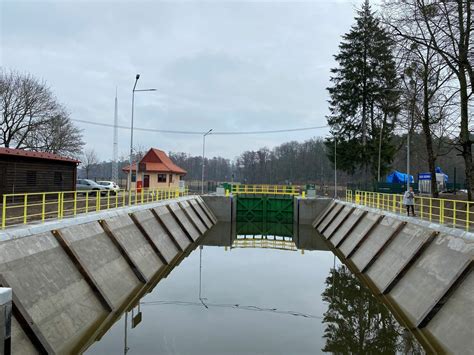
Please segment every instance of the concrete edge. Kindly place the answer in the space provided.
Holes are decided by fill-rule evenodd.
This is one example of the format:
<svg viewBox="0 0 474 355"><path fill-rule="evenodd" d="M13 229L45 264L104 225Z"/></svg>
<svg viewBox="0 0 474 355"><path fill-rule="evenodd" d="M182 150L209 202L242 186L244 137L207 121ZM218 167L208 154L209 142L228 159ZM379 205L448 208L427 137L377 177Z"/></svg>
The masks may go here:
<svg viewBox="0 0 474 355"><path fill-rule="evenodd" d="M415 217L410 217L384 210L380 210L375 208L364 206L340 200L336 200L336 202L345 205L358 208L359 209L378 214L383 213L386 217L390 217L396 219L426 228L442 233L447 234L464 239L470 242L474 242L474 233L462 230L462 229L445 226L440 224L419 219Z"/></svg>
<svg viewBox="0 0 474 355"><path fill-rule="evenodd" d="M58 229L77 225L87 223L118 216L125 213L131 213L148 209L151 209L159 206L166 205L171 202L176 202L185 201L197 198L194 196L185 196L178 198L153 202L141 205L120 207L103 211L89 213L87 214L79 214L75 217L69 216L61 220L57 220L45 221L44 223L21 225L16 226L0 231L0 242L29 236L46 232Z"/></svg>

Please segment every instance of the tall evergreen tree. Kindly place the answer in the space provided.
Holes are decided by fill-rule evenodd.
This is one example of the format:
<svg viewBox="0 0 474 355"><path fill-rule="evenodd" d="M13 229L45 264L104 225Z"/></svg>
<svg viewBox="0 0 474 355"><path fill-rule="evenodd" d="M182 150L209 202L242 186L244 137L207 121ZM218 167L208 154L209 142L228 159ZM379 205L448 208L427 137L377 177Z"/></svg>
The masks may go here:
<svg viewBox="0 0 474 355"><path fill-rule="evenodd" d="M382 26L372 11L368 0L366 0L361 9L357 11L355 22L350 31L342 37L343 39L339 46L339 53L334 56L339 66L331 70L332 74L331 80L332 86L328 88L330 96L330 115L327 117L332 136L327 142L329 157L334 162L334 139L337 139L337 167L352 174L359 169L363 169L367 173L371 173L374 178L378 176L379 158L381 174L386 172L393 158L395 151L390 139L393 133L394 125L399 108L398 101L400 94L398 90L398 82L395 62L392 53L393 42L388 33Z"/></svg>

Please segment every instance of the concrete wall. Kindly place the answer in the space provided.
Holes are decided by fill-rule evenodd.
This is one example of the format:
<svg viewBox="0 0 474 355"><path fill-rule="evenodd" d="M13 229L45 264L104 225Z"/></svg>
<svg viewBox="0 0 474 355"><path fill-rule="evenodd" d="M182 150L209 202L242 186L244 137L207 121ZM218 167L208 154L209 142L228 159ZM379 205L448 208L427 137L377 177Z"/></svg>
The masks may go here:
<svg viewBox="0 0 474 355"><path fill-rule="evenodd" d="M313 226L323 235L328 245L338 256L389 308L402 325L410 329L430 353L474 354L474 340L472 328L474 321L474 273L472 272L474 255L474 235L469 233L398 215L341 202L333 202L316 219Z"/></svg>
<svg viewBox="0 0 474 355"><path fill-rule="evenodd" d="M215 217L198 197L185 197L146 205L117 209L61 221L55 221L39 225L12 229L0 234L0 286L11 287L13 291L13 305L18 311L12 321L12 354L47 353L77 353L82 351L116 321L122 312L133 304L197 246L196 241L214 225Z"/></svg>

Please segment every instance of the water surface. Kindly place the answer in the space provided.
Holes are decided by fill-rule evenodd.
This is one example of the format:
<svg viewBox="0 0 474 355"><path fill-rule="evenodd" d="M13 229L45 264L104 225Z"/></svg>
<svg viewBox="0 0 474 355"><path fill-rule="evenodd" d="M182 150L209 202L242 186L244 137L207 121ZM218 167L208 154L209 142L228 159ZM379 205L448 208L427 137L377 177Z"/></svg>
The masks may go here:
<svg viewBox="0 0 474 355"><path fill-rule="evenodd" d="M132 354L316 354L325 352L340 353L414 353L422 351L410 335L401 328L383 305L378 302L362 284L338 261L314 232L297 233L296 237L250 236L232 236L232 231L225 225L219 225L200 242L201 246L197 248L173 270L167 278L160 281L153 291L141 300L142 322L131 329L131 312L127 317L127 353ZM90 354L119 354L125 352L125 315L98 341L86 352ZM139 311L136 307L133 316Z"/></svg>

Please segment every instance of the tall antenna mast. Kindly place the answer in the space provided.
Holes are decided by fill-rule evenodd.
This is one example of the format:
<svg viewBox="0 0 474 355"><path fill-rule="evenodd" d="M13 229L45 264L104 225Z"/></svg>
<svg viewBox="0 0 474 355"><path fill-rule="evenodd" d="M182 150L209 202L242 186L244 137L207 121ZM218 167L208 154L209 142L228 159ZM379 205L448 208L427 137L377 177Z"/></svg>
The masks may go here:
<svg viewBox="0 0 474 355"><path fill-rule="evenodd" d="M112 179L116 184L118 181L118 108L117 87L116 90L115 100L114 121L114 130L113 151L112 172Z"/></svg>

